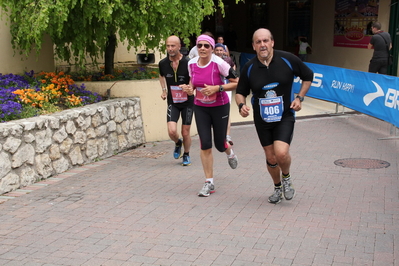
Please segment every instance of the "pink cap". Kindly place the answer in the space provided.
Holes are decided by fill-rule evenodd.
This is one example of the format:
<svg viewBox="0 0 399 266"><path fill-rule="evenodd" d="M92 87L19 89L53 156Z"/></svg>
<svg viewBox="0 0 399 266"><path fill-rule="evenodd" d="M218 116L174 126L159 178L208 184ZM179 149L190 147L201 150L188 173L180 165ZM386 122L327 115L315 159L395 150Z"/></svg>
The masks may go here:
<svg viewBox="0 0 399 266"><path fill-rule="evenodd" d="M215 42L213 38L207 35L203 34L204 35L201 35L197 38L196 43L197 45L199 42L200 41L206 41L213 47L211 48L215 48Z"/></svg>

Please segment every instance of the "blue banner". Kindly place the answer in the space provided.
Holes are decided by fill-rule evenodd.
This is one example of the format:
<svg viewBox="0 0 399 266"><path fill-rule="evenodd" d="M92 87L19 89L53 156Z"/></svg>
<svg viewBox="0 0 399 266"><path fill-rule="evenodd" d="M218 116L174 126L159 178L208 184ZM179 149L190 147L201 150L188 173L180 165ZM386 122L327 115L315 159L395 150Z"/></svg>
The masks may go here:
<svg viewBox="0 0 399 266"><path fill-rule="evenodd" d="M337 103L349 108L380 119L399 127L399 78L392 76L365 72L311 63L304 63L314 71L314 78L310 89L306 95L315 98ZM301 81L299 78L295 78L293 88L295 93L299 92Z"/></svg>
<svg viewBox="0 0 399 266"><path fill-rule="evenodd" d="M240 56L239 63L241 67L242 65L242 67L250 60L257 55L253 53L241 53Z"/></svg>

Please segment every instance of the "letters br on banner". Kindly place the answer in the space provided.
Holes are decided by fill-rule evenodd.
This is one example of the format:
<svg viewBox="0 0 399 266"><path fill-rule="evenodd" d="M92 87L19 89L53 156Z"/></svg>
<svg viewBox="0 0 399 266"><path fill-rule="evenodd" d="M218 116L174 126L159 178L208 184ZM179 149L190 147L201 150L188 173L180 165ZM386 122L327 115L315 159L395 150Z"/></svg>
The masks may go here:
<svg viewBox="0 0 399 266"><path fill-rule="evenodd" d="M306 95L315 98L338 103L349 108L372 116L383 120L399 127L399 77L391 76L346 69L329 66L310 63L306 63L314 72L314 78L311 87ZM295 93L299 92L301 82L299 78L294 79L293 88Z"/></svg>

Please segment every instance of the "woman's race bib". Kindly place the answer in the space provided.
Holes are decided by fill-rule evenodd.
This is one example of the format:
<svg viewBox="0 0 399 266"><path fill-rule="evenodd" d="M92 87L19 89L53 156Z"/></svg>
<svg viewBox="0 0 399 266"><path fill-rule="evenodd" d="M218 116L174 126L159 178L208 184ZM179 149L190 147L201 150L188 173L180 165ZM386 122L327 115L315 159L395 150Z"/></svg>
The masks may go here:
<svg viewBox="0 0 399 266"><path fill-rule="evenodd" d="M281 121L282 116L284 109L282 96L276 96L278 97L264 98L259 98L260 114L262 118L265 122L276 122Z"/></svg>
<svg viewBox="0 0 399 266"><path fill-rule="evenodd" d="M187 93L182 90L183 89L177 86L170 86L172 98L174 103L181 103L187 101L188 97L187 98Z"/></svg>
<svg viewBox="0 0 399 266"><path fill-rule="evenodd" d="M196 91L197 91L196 95L196 99L205 104L211 104L215 102L216 102L217 94L218 93L215 93L209 96L207 95L202 94L201 91L204 88L198 87L196 87Z"/></svg>

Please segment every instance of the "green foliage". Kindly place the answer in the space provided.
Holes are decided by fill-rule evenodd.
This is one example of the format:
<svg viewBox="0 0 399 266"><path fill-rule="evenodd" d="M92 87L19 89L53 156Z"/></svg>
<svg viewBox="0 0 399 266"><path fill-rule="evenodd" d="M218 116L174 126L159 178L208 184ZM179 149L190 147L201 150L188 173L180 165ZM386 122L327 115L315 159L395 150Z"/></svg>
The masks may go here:
<svg viewBox="0 0 399 266"><path fill-rule="evenodd" d="M16 119L21 119L33 117L37 116L41 114L42 110L39 109L29 105L24 105L24 107L22 110L21 114L18 116L7 118L3 120L8 121L10 121Z"/></svg>
<svg viewBox="0 0 399 266"><path fill-rule="evenodd" d="M137 68L118 68L114 69L114 74L105 74L104 70L98 71L82 71L70 73L71 78L75 81L107 81L130 80L154 79L158 79L159 75L159 68L143 67Z"/></svg>
<svg viewBox="0 0 399 266"><path fill-rule="evenodd" d="M201 29L201 23L205 16L214 14L216 8L213 0L170 0L166 1L160 0L64 0L60 1L38 0L0 0L0 7L10 15L8 20L11 30L13 48L21 50L27 57L33 48L39 53L42 43L42 38L46 33L50 36L55 46L55 52L59 59L72 63L82 65L86 62L88 55L95 63L99 56L103 56L109 36L116 33L119 37L118 42L127 42L128 48L144 46L148 49L162 48L162 41L171 34L175 34L183 38L187 41L189 36L199 34ZM217 0L218 6L223 10L223 0Z"/></svg>

